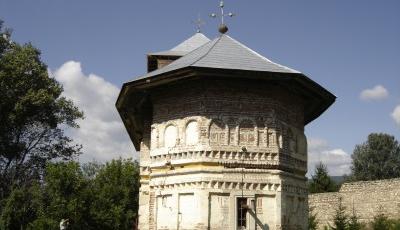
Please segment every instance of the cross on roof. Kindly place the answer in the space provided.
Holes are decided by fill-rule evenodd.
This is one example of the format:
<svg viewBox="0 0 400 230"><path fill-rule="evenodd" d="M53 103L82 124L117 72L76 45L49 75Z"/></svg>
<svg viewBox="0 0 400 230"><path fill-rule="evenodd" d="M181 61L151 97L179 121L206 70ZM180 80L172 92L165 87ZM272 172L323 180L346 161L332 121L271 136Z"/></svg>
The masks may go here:
<svg viewBox="0 0 400 230"><path fill-rule="evenodd" d="M227 26L224 23L224 17L227 16L231 17L235 16L235 14L231 12L230 12L226 14L224 12L224 1L222 0L220 2L219 8L220 6L221 13L222 14L218 15L215 13L210 14L210 17L217 18L215 17L220 16L221 18L221 24L219 28L219 32L222 33L226 33L228 30Z"/></svg>
<svg viewBox="0 0 400 230"><path fill-rule="evenodd" d="M197 19L192 21L192 23L196 25L197 31L197 33L200 33L201 31L201 26L205 25L205 22L201 19L200 14L198 14L198 18Z"/></svg>

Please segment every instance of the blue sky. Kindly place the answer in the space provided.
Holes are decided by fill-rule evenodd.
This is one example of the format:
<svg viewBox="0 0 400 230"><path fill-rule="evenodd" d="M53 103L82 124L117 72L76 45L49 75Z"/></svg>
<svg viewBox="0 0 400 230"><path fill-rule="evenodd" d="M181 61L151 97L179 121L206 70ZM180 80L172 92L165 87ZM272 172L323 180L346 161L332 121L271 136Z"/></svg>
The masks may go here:
<svg viewBox="0 0 400 230"><path fill-rule="evenodd" d="M366 140L367 135L372 132L384 132L394 135L400 141L400 110L395 114L395 108L400 105L400 1L394 0L379 1L375 0L338 0L334 1L306 0L232 1L226 0L226 11L236 12L237 17L226 19L230 29L229 35L271 60L301 71L336 95L338 100L326 113L305 128L310 142L310 162L325 160L333 174L342 174L348 167L349 157L355 145ZM42 59L61 82L70 90L66 94L79 101L78 105L88 108L89 119L99 119L106 133L108 125L119 123L118 116L104 117L94 101L103 98L103 104L98 105L107 112L115 113L112 101L123 83L146 72L145 53L169 49L195 33L195 27L191 22L200 14L206 22L202 32L211 39L217 36L218 20L209 18L208 13L218 12L218 0L187 1L177 0L162 1L148 0L144 1L56 0L0 0L0 17L7 26L14 28L13 39L20 43L31 42L42 51ZM87 139L86 145L92 145L88 158L108 159L113 151L124 152L124 148L109 149L110 154L100 157L96 155L102 149L99 143L104 142L101 138L116 141L129 150L123 156L134 155L122 126L116 125L111 128L117 138L99 134L98 144ZM79 87L87 93L77 92L67 74L75 74L75 80L87 82ZM100 126L93 125L86 128ZM86 100L81 98L86 95Z"/></svg>

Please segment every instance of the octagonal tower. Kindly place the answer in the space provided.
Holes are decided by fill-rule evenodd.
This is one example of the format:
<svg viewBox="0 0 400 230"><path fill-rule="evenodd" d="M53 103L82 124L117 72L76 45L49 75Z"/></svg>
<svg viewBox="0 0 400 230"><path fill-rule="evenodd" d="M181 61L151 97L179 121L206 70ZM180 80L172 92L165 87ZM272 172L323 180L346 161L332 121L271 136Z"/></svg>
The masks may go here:
<svg viewBox="0 0 400 230"><path fill-rule="evenodd" d="M211 41L199 32L185 42L171 50L148 55L150 73L124 84L116 104L118 110L135 147L140 153L141 185L139 197L139 229L215 229L306 229L308 213L306 178L307 166L307 142L304 132L304 126L322 114L335 101L335 96L300 72L273 62L228 36L223 34Z"/></svg>

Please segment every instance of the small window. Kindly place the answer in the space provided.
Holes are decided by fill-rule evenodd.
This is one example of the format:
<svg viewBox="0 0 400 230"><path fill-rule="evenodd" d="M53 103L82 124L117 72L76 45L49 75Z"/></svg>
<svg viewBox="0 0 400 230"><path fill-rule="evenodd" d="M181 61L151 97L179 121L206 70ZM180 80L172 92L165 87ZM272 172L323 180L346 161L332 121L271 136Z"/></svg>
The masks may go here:
<svg viewBox="0 0 400 230"><path fill-rule="evenodd" d="M237 228L238 230L242 229L246 229L247 223L247 212L245 208L243 206L247 204L247 198L243 198L237 198L237 205L236 203L237 210Z"/></svg>

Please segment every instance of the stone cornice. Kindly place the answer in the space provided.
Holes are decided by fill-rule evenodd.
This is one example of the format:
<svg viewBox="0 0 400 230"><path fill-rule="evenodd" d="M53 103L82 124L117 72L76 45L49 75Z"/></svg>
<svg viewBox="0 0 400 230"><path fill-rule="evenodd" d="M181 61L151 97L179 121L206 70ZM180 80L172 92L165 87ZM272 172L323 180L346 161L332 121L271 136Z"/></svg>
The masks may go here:
<svg viewBox="0 0 400 230"><path fill-rule="evenodd" d="M261 169L278 169L284 171L301 174L305 173L307 169L306 161L301 160L286 154L281 153L263 152L249 152L245 154L240 151L186 151L182 152L178 152L153 156L150 157L151 162L149 166L151 170L168 166L179 167L196 163L197 164L201 163L206 164L214 163L215 164L221 165L227 168L238 168Z"/></svg>

